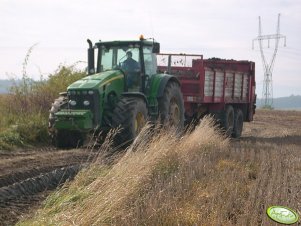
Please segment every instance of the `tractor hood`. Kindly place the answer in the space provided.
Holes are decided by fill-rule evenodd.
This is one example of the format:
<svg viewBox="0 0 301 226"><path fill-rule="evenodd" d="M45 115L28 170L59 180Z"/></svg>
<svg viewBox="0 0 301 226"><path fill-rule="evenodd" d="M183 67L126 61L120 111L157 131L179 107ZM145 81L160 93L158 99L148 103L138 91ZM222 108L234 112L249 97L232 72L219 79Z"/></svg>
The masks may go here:
<svg viewBox="0 0 301 226"><path fill-rule="evenodd" d="M78 90L97 89L113 81L113 80L122 79L123 81L124 77L121 71L119 70L109 70L111 71L107 71L91 75L83 78L71 84L67 89L70 90L74 90L74 89Z"/></svg>

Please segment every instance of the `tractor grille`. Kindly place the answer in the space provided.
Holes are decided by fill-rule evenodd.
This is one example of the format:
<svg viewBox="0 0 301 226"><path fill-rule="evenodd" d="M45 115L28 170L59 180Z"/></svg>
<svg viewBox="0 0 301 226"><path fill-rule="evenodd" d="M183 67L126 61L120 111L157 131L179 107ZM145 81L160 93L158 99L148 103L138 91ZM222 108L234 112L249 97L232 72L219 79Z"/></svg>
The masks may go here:
<svg viewBox="0 0 301 226"><path fill-rule="evenodd" d="M100 115L99 114L99 96L97 92L92 93L94 94L89 94L86 92L83 91L79 92L74 92L70 94L69 95L69 107L70 109L81 110L89 110L92 112L93 116L93 121L94 125L97 125L99 122ZM72 105L71 102L74 101L77 103L74 105ZM87 102L88 100L89 104L90 105L85 105L84 102Z"/></svg>
<svg viewBox="0 0 301 226"><path fill-rule="evenodd" d="M71 105L70 103L70 108L73 109L80 109L91 110L93 113L94 101L93 95L72 95L68 98L72 101L76 101L76 105ZM90 104L88 105L84 105L84 101L89 101Z"/></svg>

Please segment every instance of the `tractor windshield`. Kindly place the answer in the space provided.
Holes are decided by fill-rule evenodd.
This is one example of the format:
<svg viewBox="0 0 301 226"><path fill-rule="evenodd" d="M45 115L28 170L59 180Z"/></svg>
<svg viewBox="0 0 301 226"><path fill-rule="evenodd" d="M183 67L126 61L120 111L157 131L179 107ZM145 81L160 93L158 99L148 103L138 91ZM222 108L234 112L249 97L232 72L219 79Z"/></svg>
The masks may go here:
<svg viewBox="0 0 301 226"><path fill-rule="evenodd" d="M98 52L97 67L96 73L105 71L114 70L120 70L124 74L126 81L128 89L132 91L143 91L146 85L146 80L156 73L157 70L156 57L155 53L153 53L153 47L150 43L147 45L136 42L109 42L97 43Z"/></svg>
<svg viewBox="0 0 301 226"><path fill-rule="evenodd" d="M139 52L139 48L132 47L126 46L122 47L120 46L116 47L111 46L113 47L103 47L101 50L101 54L100 71L104 71L111 70L121 69L126 72L140 72Z"/></svg>

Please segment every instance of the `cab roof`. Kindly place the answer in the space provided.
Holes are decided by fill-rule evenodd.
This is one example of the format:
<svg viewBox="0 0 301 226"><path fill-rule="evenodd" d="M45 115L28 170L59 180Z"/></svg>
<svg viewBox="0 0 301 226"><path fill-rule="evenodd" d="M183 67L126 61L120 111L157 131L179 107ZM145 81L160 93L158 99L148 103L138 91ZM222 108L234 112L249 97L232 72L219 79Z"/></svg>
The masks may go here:
<svg viewBox="0 0 301 226"><path fill-rule="evenodd" d="M140 44L149 46L153 46L154 44L154 43L158 44L159 43L155 42L147 40L118 40L114 41L106 41L104 42L100 41L94 44L97 46L97 47L102 45L111 46L118 46L131 45Z"/></svg>

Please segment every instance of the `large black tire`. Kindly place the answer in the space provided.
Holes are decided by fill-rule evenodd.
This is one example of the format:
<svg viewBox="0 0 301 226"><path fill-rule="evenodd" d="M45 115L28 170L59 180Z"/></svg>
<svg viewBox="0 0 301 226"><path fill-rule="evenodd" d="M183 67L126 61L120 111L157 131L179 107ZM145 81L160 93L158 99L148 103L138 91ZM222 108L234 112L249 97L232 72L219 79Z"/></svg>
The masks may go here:
<svg viewBox="0 0 301 226"><path fill-rule="evenodd" d="M56 113L62 109L67 108L68 100L67 96L63 95L62 95L55 99L55 100L49 112L49 122L48 127L50 130L53 129L54 124L56 119L55 113Z"/></svg>
<svg viewBox="0 0 301 226"><path fill-rule="evenodd" d="M68 103L68 99L66 95L61 95L56 99L55 99L54 103L53 103L51 108L49 112L48 129L49 134L51 138L52 143L54 146L56 142L55 139L56 135L56 131L54 127L55 122L56 118L55 113L56 113L62 109L68 108L67 107Z"/></svg>
<svg viewBox="0 0 301 226"><path fill-rule="evenodd" d="M234 119L234 126L233 130L232 135L233 138L237 138L241 137L243 126L243 121L244 119L242 110L238 108L238 109L235 110Z"/></svg>
<svg viewBox="0 0 301 226"><path fill-rule="evenodd" d="M112 119L112 124L113 128L120 128L119 133L115 135L114 142L114 146L125 146L131 143L137 136L145 124L148 118L148 112L147 107L145 102L142 98L128 97L122 97L119 101L114 109Z"/></svg>
<svg viewBox="0 0 301 226"><path fill-rule="evenodd" d="M222 111L220 117L220 122L221 126L224 130L226 135L229 136L231 136L233 132L234 124L234 110L232 106L231 105L227 105L225 109L225 110Z"/></svg>
<svg viewBox="0 0 301 226"><path fill-rule="evenodd" d="M184 103L183 98L180 87L176 82L169 82L166 86L164 92L163 97L158 99L159 111L159 116L162 124L174 127L179 132L183 131L184 125Z"/></svg>

